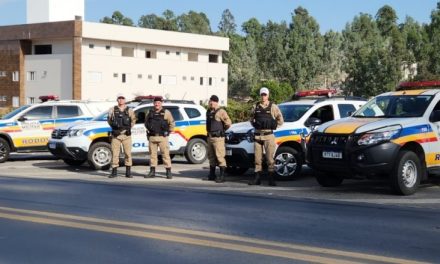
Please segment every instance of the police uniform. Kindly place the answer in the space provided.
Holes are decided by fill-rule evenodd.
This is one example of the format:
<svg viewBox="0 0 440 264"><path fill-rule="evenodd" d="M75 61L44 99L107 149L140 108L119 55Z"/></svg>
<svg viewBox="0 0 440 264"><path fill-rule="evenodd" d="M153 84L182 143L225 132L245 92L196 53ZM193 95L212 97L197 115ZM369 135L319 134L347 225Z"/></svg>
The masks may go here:
<svg viewBox="0 0 440 264"><path fill-rule="evenodd" d="M132 160L131 153L132 145L131 132L131 128L136 124L136 118L133 110L128 108L127 105L124 109L120 109L117 105L109 110L108 118L108 122L112 129L111 135L112 161L111 168L112 166L112 173L110 177L116 177L116 170L119 165L119 158L121 145L123 146L125 157L126 177L131 177L131 172Z"/></svg>
<svg viewBox="0 0 440 264"><path fill-rule="evenodd" d="M214 109L208 109L206 119L206 127L208 135L208 156L210 167L210 172L207 178L209 180L215 180L217 183L224 182L224 174L226 166L225 153L225 130L231 126L232 122L227 113L224 109L218 107ZM220 174L216 177L215 173L215 169L217 165L220 167ZM218 103L218 98L213 96L212 95L211 100L217 98Z"/></svg>
<svg viewBox="0 0 440 264"><path fill-rule="evenodd" d="M255 129L254 135L255 137L254 141L255 159L255 175L254 179L249 181L249 185L259 185L261 182L260 178L262 170L263 154L263 148L264 150L268 168L269 185L273 186L275 185L274 174L274 156L276 147L275 138L273 131L284 123L283 117L280 110L276 104L269 102L265 105L260 102L254 106L251 117L251 122Z"/></svg>
<svg viewBox="0 0 440 264"><path fill-rule="evenodd" d="M169 148L168 135L173 131L175 126L175 122L171 114L168 110L162 108L158 111L155 111L155 109L150 110L146 118L145 125L147 129L147 134L149 142L150 164L150 171L146 178L150 178L155 177L155 169L158 164L158 155L157 151L159 146L162 155L163 163L166 169L166 173L167 179L171 179L171 160L169 152Z"/></svg>

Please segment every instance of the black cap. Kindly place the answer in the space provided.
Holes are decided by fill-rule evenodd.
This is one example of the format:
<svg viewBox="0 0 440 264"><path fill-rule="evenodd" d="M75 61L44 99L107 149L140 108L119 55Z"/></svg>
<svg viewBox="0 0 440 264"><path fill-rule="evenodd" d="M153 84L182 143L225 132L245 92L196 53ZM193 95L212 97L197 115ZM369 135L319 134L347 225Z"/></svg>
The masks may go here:
<svg viewBox="0 0 440 264"><path fill-rule="evenodd" d="M155 97L153 101L156 102L157 101L161 101L162 103L162 100L163 102L162 97Z"/></svg>
<svg viewBox="0 0 440 264"><path fill-rule="evenodd" d="M219 100L218 96L214 95L213 94L210 98L210 101L219 102Z"/></svg>

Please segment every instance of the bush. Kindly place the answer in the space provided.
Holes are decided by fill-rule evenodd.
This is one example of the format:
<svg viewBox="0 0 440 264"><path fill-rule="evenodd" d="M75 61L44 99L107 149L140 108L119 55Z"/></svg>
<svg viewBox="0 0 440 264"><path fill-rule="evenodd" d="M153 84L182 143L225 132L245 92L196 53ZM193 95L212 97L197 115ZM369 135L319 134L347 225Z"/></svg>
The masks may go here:
<svg viewBox="0 0 440 264"><path fill-rule="evenodd" d="M260 100L260 98L259 91L261 87L267 87L269 90L269 100L277 104L286 101L290 100L293 94L293 89L291 85L289 83L285 82L281 82L274 80L269 80L263 82L252 90L251 95L255 102L259 100Z"/></svg>
<svg viewBox="0 0 440 264"><path fill-rule="evenodd" d="M227 112L233 123L248 121L250 117L250 113L252 106L252 102L247 102L237 101L233 99L229 98L228 101L228 105L225 109Z"/></svg>

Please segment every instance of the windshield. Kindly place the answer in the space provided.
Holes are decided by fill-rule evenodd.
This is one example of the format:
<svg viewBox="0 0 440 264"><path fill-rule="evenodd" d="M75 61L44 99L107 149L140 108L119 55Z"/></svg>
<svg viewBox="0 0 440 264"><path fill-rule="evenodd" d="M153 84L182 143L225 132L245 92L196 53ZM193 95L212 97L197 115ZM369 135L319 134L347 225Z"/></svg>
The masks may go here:
<svg viewBox="0 0 440 264"><path fill-rule="evenodd" d="M312 106L313 105L302 105L293 104L289 105L279 105L280 110L283 116L285 122L294 122L300 119Z"/></svg>
<svg viewBox="0 0 440 264"><path fill-rule="evenodd" d="M30 107L30 105L26 105L22 106L6 114L2 117L2 121L3 120L11 118L20 112Z"/></svg>
<svg viewBox="0 0 440 264"><path fill-rule="evenodd" d="M429 95L404 95L394 96L390 95L388 96L380 96L375 98L371 100L357 111L353 116L356 117L419 117L423 115L433 97Z"/></svg>
<svg viewBox="0 0 440 264"><path fill-rule="evenodd" d="M92 119L92 121L107 121L108 115L108 111L109 110L105 111L100 114Z"/></svg>

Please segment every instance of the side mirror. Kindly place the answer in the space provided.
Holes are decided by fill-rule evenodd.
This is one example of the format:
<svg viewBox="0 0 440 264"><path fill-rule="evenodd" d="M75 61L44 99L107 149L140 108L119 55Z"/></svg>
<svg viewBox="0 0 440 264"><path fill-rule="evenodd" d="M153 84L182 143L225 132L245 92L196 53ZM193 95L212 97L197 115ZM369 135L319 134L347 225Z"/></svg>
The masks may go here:
<svg viewBox="0 0 440 264"><path fill-rule="evenodd" d="M311 131L313 131L315 127L321 124L322 122L319 118L311 117L306 120L304 125L307 127L310 127Z"/></svg>
<svg viewBox="0 0 440 264"><path fill-rule="evenodd" d="M429 120L431 122L439 122L440 120L440 110L434 110L431 114Z"/></svg>
<svg viewBox="0 0 440 264"><path fill-rule="evenodd" d="M24 116L22 116L16 120L22 122L27 120L28 119Z"/></svg>

